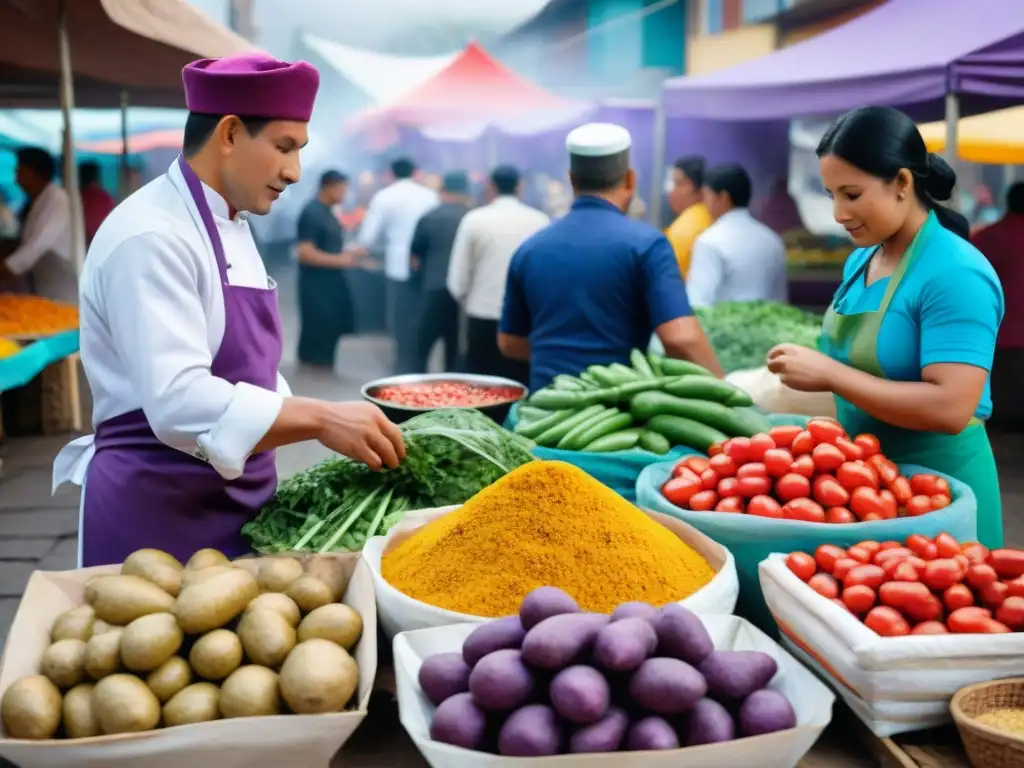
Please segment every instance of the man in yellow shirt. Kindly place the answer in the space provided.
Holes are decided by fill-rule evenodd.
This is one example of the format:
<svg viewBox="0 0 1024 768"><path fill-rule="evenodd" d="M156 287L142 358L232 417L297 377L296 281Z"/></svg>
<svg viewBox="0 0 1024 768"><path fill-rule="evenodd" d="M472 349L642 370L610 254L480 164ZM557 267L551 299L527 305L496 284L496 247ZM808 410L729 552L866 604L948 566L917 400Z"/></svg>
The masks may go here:
<svg viewBox="0 0 1024 768"><path fill-rule="evenodd" d="M669 203L677 217L665 232L672 246L683 277L686 277L689 269L693 244L701 233L711 225L712 217L702 201L701 194L705 164L704 158L693 156L677 160L672 171L673 187L669 194Z"/></svg>

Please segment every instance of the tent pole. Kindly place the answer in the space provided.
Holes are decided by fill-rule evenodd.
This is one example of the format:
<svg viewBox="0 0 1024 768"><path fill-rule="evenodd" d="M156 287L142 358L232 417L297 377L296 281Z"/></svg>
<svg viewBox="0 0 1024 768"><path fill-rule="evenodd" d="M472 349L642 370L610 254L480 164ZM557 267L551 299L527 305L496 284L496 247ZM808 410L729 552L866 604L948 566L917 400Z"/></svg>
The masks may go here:
<svg viewBox="0 0 1024 768"><path fill-rule="evenodd" d="M58 51L60 68L60 101L64 125L63 136L63 168L64 186L69 198L72 241L71 246L73 261L79 272L84 262L84 223L78 179L72 124L72 114L74 107L74 88L68 27L68 0L59 0L57 20Z"/></svg>
<svg viewBox="0 0 1024 768"><path fill-rule="evenodd" d="M648 207L650 223L659 229L662 229L662 203L665 180L665 167L667 120L663 103L659 98L655 113L653 149L652 177L650 181L650 196Z"/></svg>
<svg viewBox="0 0 1024 768"><path fill-rule="evenodd" d="M959 99L956 93L947 92L945 99L945 159L953 170L957 171L958 155L958 127L960 116Z"/></svg>
<svg viewBox="0 0 1024 768"><path fill-rule="evenodd" d="M120 107L121 127L122 149L120 161L120 195L122 200L128 196L129 192L129 135L128 118L129 96L127 89L122 89L120 96Z"/></svg>

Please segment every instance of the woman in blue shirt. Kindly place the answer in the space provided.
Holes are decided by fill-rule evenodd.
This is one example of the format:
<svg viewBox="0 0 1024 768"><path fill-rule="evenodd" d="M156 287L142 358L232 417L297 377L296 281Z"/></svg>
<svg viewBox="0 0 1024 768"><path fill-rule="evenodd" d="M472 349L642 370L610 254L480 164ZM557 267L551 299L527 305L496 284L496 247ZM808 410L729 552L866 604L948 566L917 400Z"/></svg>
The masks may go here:
<svg viewBox="0 0 1024 768"><path fill-rule="evenodd" d="M990 547L1002 546L1002 521L997 469L984 424L992 409L989 379L998 328L1003 316L1004 300L998 277L984 256L968 242L967 220L938 203L950 198L957 177L941 158L929 153L912 119L892 108L863 107L841 116L828 131L817 148L823 181L834 202L834 214L858 246L845 263L843 280L826 315L818 351L784 343L769 352L769 366L788 386L805 391L831 391L835 395L839 420L850 434L869 432L879 436L885 453L898 463L923 465L955 477L972 487L978 502L979 541Z"/></svg>

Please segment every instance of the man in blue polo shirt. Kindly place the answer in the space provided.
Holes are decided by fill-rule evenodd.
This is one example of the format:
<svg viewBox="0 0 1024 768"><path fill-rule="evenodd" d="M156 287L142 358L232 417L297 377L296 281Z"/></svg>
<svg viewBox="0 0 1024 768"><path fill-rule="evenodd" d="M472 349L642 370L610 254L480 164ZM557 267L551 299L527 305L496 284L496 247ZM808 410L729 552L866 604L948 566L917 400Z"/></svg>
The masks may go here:
<svg viewBox="0 0 1024 768"><path fill-rule="evenodd" d="M498 344L506 357L531 361L531 390L545 386L558 374L578 374L592 364L628 363L632 348L646 349L653 331L669 356L702 364L721 377L724 373L698 320L693 315L673 249L664 235L649 224L629 219L625 214L636 191L636 177L628 162L632 137L618 125L594 123L577 128L567 136L571 179L576 198L569 213L523 243L510 263Z"/></svg>

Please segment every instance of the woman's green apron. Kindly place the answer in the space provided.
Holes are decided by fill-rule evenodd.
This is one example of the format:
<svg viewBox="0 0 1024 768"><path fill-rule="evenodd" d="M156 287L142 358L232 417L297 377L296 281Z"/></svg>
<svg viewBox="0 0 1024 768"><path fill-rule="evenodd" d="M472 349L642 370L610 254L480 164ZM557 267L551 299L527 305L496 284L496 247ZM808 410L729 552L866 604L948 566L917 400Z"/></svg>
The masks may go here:
<svg viewBox="0 0 1024 768"><path fill-rule="evenodd" d="M916 464L953 476L971 487L977 499L979 540L988 547L1001 547L1003 542L1001 502L996 464L983 422L974 417L962 432L956 435L904 429L884 423L836 395L837 417L849 434L872 433L878 437L887 456L899 464ZM840 314L837 307L849 286L864 277L870 259L844 282L825 316L818 348L832 358L879 378L887 378L879 362L878 343L884 316L905 275L913 269L915 261L925 253L940 223L931 215L916 236L891 277L878 310L856 314Z"/></svg>

